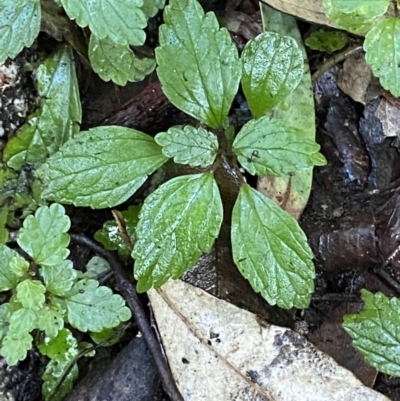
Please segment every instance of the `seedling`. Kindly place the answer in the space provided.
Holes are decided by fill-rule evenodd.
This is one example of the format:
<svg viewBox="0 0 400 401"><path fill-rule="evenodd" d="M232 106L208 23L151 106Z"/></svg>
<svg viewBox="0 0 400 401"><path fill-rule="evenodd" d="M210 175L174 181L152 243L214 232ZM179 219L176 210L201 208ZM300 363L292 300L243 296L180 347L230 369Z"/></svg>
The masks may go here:
<svg viewBox="0 0 400 401"><path fill-rule="evenodd" d="M388 90L396 97L400 96L400 54L399 50L400 44L400 18L396 17L385 17L392 0L324 0L324 4L326 15L334 22L337 27L356 34L366 34L364 44L364 48L366 55L366 61L372 68L374 75L380 78L380 82L383 87ZM399 0L393 3L398 15Z"/></svg>
<svg viewBox="0 0 400 401"><path fill-rule="evenodd" d="M159 45L156 49L157 71L164 93L175 106L199 120L200 126L176 126L153 137L136 130L113 126L93 128L70 139L40 168L38 175L46 185L42 196L49 200L96 208L112 207L124 202L143 184L147 177L172 158L175 163L198 167L199 173L176 177L163 184L147 197L141 210L134 237L132 256L135 260L134 272L139 292L159 287L170 278L176 279L197 263L201 255L210 251L221 227L224 209L214 172L220 162L228 163L230 156L234 154L241 166L251 174L260 176L294 174L297 170L325 164L325 159L319 152L319 145L304 137L303 133L266 114L296 88L303 74L304 61L298 45L292 38L269 32L263 33L247 44L240 58L227 30L220 27L213 12L205 14L197 1L172 0L164 12L164 25L160 26ZM268 302L286 308L308 306L313 289L314 269L311 252L305 235L295 220L272 201L250 187L242 176L243 183L232 215L232 240L233 258L241 273ZM241 81L253 118L243 126L231 145L222 138L229 125L228 113Z"/></svg>
<svg viewBox="0 0 400 401"><path fill-rule="evenodd" d="M74 360L78 353L78 343L71 331L71 327L84 332L101 333L117 326L122 322L130 319L131 314L122 297L113 293L110 288L99 285L90 263L88 272L83 273L74 269L71 261L66 259L69 254L68 246L70 238L67 232L70 227L70 221L62 206L58 204L53 204L49 207L45 206L38 208L35 214L27 217L19 233L18 244L30 258L26 259L14 250L4 245L0 245L0 291L11 291L11 296L9 301L0 305L0 355L4 357L8 365L13 365L24 359L35 342L42 354L47 356L51 359L44 374L43 394L47 397L52 393L63 373ZM72 387L73 380L79 375L76 365L57 394L60 400Z"/></svg>
<svg viewBox="0 0 400 401"><path fill-rule="evenodd" d="M142 46L146 38L145 30L149 18L153 17L158 11L164 7L165 0L109 0L95 0L88 3L76 0L2 0L0 7L0 26L2 30L0 41L0 63L4 62L8 57L13 58L25 47L31 46L38 35L42 25L52 25L54 30L60 29L62 35L70 29L62 13L62 8L70 19L75 21L80 28L89 27L91 32L89 43L88 56L93 69L105 81L113 80L117 85L124 85L129 81L139 81L154 70L155 62L153 58L139 58L129 46Z"/></svg>

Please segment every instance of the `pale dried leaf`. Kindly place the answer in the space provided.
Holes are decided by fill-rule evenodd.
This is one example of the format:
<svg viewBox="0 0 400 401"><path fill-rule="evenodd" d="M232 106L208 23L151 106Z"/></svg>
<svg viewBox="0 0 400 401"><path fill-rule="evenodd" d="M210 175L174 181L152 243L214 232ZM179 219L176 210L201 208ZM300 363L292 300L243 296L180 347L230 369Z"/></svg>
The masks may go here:
<svg viewBox="0 0 400 401"><path fill-rule="evenodd" d="M375 115L381 122L383 130L385 136L389 137L393 137L397 136L400 137L400 109L393 105L384 98L382 98L378 107L375 113Z"/></svg>
<svg viewBox="0 0 400 401"><path fill-rule="evenodd" d="M365 105L366 103L365 99L366 91L370 83L372 76L372 71L370 66L366 63L364 54L357 54L346 59L343 65L343 69L339 73L337 83L340 88L355 101L359 102Z"/></svg>
<svg viewBox="0 0 400 401"><path fill-rule="evenodd" d="M168 281L161 289L148 292L171 368L176 381L185 401L226 401L230 400L249 401L341 401L345 400L360 401L388 401L388 398L365 386L348 371L340 366L330 357L318 350L298 334L289 329L267 324L255 315L216 298L201 290L181 281Z"/></svg>
<svg viewBox="0 0 400 401"><path fill-rule="evenodd" d="M330 26L334 26L330 20L326 17L323 5L323 0L304 0L300 2L297 0L263 0L261 1L280 11L306 20L314 23L326 25Z"/></svg>

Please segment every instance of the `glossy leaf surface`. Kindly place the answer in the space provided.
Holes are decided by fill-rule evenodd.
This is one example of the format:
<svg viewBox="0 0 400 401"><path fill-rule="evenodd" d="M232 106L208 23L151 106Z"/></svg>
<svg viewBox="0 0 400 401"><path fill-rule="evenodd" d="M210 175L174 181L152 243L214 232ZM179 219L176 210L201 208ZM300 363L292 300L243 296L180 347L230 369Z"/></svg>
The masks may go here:
<svg viewBox="0 0 400 401"><path fill-rule="evenodd" d="M160 9L164 8L166 0L143 0L143 4L141 8L143 12L146 16L147 18L151 18L155 16Z"/></svg>
<svg viewBox="0 0 400 401"><path fill-rule="evenodd" d="M73 269L73 265L72 261L68 260L64 260L57 264L50 266L42 266L40 270L40 274L46 286L46 290L56 295L62 296L66 294L72 287L76 280L77 276L77 271Z"/></svg>
<svg viewBox="0 0 400 401"><path fill-rule="evenodd" d="M366 290L361 291L364 304L363 310L357 314L345 315L343 326L353 339L352 344L365 358L367 362L381 372L394 376L400 376L400 300L397 298L387 298L384 294L380 293L373 294Z"/></svg>
<svg viewBox="0 0 400 401"><path fill-rule="evenodd" d="M312 260L313 256L305 235L294 218L284 211L271 200L261 194L244 183L241 189L233 210L231 233L233 257L236 265L241 273L250 283L254 291L258 292L272 305L277 305L283 308L306 308L309 304L314 287L315 270Z"/></svg>
<svg viewBox="0 0 400 401"><path fill-rule="evenodd" d="M30 215L25 219L17 240L20 247L31 256L36 263L40 265L54 266L62 263L69 254L67 247L70 241L70 237L67 233L70 227L70 222L69 217L65 215L65 211L64 207L55 203L49 206L40 207L36 212L34 216Z"/></svg>
<svg viewBox="0 0 400 401"><path fill-rule="evenodd" d="M330 4L328 4L331 8L339 10L343 13L348 14L356 14L354 13L365 15L369 17L375 17L383 15L387 10L391 1L389 0L330 0Z"/></svg>
<svg viewBox="0 0 400 401"><path fill-rule="evenodd" d="M156 48L157 73L162 85L162 89L170 101L178 108L213 128L219 127L224 124L234 97L237 91L241 74L241 65L236 47L233 43L227 30L219 27L218 22L213 12L205 14L199 3L195 0L172 0L164 11L164 24L160 27L159 34L160 47Z"/></svg>
<svg viewBox="0 0 400 401"><path fill-rule="evenodd" d="M38 310L42 307L45 301L45 297L46 287L38 280L26 279L17 285L16 290L16 299L21 303L23 307L27 309Z"/></svg>
<svg viewBox="0 0 400 401"><path fill-rule="evenodd" d="M25 359L28 351L32 348L32 336L27 332L22 333L9 330L6 337L3 339L0 350L0 354L5 358L8 365L12 366Z"/></svg>
<svg viewBox="0 0 400 401"><path fill-rule="evenodd" d="M366 34L377 22L386 11L389 5L390 0L349 0L322 0L327 17L332 20L337 27L356 34Z"/></svg>
<svg viewBox="0 0 400 401"><path fill-rule="evenodd" d="M241 57L243 64L242 86L250 109L254 118L262 117L269 110L270 110L281 101L297 87L303 75L303 67L304 63L301 51L295 40L288 36L283 36L273 32L264 32L246 44Z"/></svg>
<svg viewBox="0 0 400 401"><path fill-rule="evenodd" d="M19 279L25 272L28 268L30 264L26 264L25 259L22 257L15 251L11 249L4 245L0 244L0 291L6 291L11 289L15 289ZM12 266L20 266L25 265L25 271L21 271L21 269L16 269Z"/></svg>
<svg viewBox="0 0 400 401"><path fill-rule="evenodd" d="M269 175L258 179L257 189L275 202L294 217L298 219L306 205L311 191L313 170L311 167L307 169L295 171L295 175L285 175L280 177ZM304 73L301 81L295 90L276 106L272 109L273 117L285 121L286 125L293 127L303 132L305 140L315 140L315 115L314 96L309 68L304 68ZM304 47L302 36L299 31L297 21L293 16L279 12L263 3L261 9L263 28L266 31L276 32L282 35L293 37L302 51L303 57L305 64L308 64L306 51Z"/></svg>
<svg viewBox="0 0 400 401"><path fill-rule="evenodd" d="M400 19L393 17L384 20L378 23L366 36L364 44L364 48L366 52L366 62L371 65L374 75L380 78L380 82L384 88L388 90L396 97L400 97Z"/></svg>
<svg viewBox="0 0 400 401"><path fill-rule="evenodd" d="M46 401L51 399L53 401L60 401L64 400L66 395L71 392L75 380L78 378L79 372L77 365L75 364L65 378L61 386L57 387L59 382L68 368L73 361L72 359L64 360L57 358L55 358L50 360L46 367L45 371L42 376L43 383L42 386L42 393ZM53 393L57 388L57 392L53 397Z"/></svg>
<svg viewBox="0 0 400 401"><path fill-rule="evenodd" d="M94 238L104 246L107 250L117 250L122 255L128 255L132 252L129 248L129 243L122 237L120 228L115 220L109 220L104 223L102 228L95 233ZM139 219L139 214L141 207L140 205L130 205L126 211L122 211L122 215L126 232L132 242L135 237L135 232Z"/></svg>
<svg viewBox="0 0 400 401"><path fill-rule="evenodd" d="M42 355L44 355L52 359L70 360L72 355L74 358L78 353L78 342L69 329L64 328L58 333L57 337L50 340L45 339L38 343L38 348Z"/></svg>
<svg viewBox="0 0 400 401"><path fill-rule="evenodd" d="M69 17L75 20L79 26L84 27L89 26L91 32L101 39L108 37L115 42L124 45L130 44L135 46L139 46L143 44L145 40L145 33L143 30L147 24L147 19L142 10L143 0L91 0L90 2L78 0L61 0L61 3Z"/></svg>
<svg viewBox="0 0 400 401"><path fill-rule="evenodd" d="M20 0L19 3L14 0L2 0L0 4L0 63L3 63L8 57L13 58L25 47L31 46L39 33L41 17L40 3L32 1Z"/></svg>
<svg viewBox="0 0 400 401"><path fill-rule="evenodd" d="M50 57L37 69L36 78L38 92L41 99L41 105L39 110L29 117L28 121L22 128L15 137L8 142L4 152L4 158L8 165L17 170L21 169L24 163L41 164L51 155L55 153L66 141L79 131L79 124L81 120L81 105L79 95L79 91L71 49L65 47Z"/></svg>
<svg viewBox="0 0 400 401"><path fill-rule="evenodd" d="M96 280L84 279L77 282L73 287L69 294L65 297L65 301L67 308L68 321L74 327L84 332L89 331L98 332L105 328L110 328L118 326L120 322L129 320L131 316L131 312L125 305L124 299L119 295L113 294L111 289L104 286L100 286Z"/></svg>
<svg viewBox="0 0 400 401"><path fill-rule="evenodd" d="M78 206L90 206L94 208L101 208L114 206L123 202L127 199L142 185L149 175L162 165L167 159L163 154L160 146L156 144L153 138L141 132L127 128L115 126L103 126L80 133L77 137L70 140L54 155L48 159L47 163L38 171L46 186L43 195L47 199L65 203L72 203Z"/></svg>
<svg viewBox="0 0 400 401"><path fill-rule="evenodd" d="M44 305L36 314L36 321L35 326L40 330L44 331L48 338L53 338L57 336L59 330L63 329L64 325L64 312L56 305L51 304L49 305Z"/></svg>
<svg viewBox="0 0 400 401"><path fill-rule="evenodd" d="M170 278L177 279L188 269L194 266L202 254L210 251L221 226L223 214L222 202L216 182L211 173L181 176L173 179L162 185L146 199L141 210L139 223L136 230L136 243L132 255L136 260L134 268L135 277L138 281L137 290L142 293L152 287L158 288Z"/></svg>
<svg viewBox="0 0 400 401"><path fill-rule="evenodd" d="M322 165L326 164L326 160L319 152L320 146L313 140L304 138L305 135L300 131L294 128L286 126L283 121L262 117L256 120L254 119L245 124L237 135L233 144L233 150L242 166L251 174L262 176L269 174L279 176L317 165Z"/></svg>
<svg viewBox="0 0 400 401"><path fill-rule="evenodd" d="M89 43L89 57L92 69L106 82L111 80L118 85L123 86L129 81L140 81L144 79L146 75L150 74L155 69L155 60L148 58L139 59L127 44L123 45L115 42L108 38L100 39L92 34Z"/></svg>
<svg viewBox="0 0 400 401"><path fill-rule="evenodd" d="M163 147L162 152L168 157L173 158L176 163L181 164L187 164L194 167L195 166L207 167L213 164L218 151L218 140L215 134L208 131L201 127L197 128L190 126L177 126L169 128L167 132L163 132L156 135L155 140L159 145Z"/></svg>

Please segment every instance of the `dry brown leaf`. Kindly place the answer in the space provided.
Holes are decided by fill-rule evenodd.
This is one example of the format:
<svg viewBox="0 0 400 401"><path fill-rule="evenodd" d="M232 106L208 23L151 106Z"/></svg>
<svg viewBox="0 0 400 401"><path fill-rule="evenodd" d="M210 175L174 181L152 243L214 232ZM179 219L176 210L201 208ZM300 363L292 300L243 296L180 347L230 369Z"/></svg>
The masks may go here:
<svg viewBox="0 0 400 401"><path fill-rule="evenodd" d="M362 384L352 373L336 364L332 358L318 350L301 336L289 329L269 324L255 315L216 298L201 290L181 281L168 281L159 291L153 290L149 291L150 300L173 374L185 401L325 401L341 401L345 400L360 401L389 401L386 397Z"/></svg>
<svg viewBox="0 0 400 401"><path fill-rule="evenodd" d="M366 92L372 77L372 71L370 66L366 63L364 54L357 54L346 59L343 65L343 69L339 73L337 83L340 88L355 101L359 102L365 105L366 103L365 98Z"/></svg>

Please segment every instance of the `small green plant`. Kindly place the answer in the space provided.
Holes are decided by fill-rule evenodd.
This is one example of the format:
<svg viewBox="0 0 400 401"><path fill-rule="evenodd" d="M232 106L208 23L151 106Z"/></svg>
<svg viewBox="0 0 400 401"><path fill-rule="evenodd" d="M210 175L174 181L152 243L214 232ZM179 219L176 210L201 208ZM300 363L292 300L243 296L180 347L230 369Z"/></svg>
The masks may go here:
<svg viewBox="0 0 400 401"><path fill-rule="evenodd" d="M0 244L0 291L11 291L9 301L0 305L0 355L4 357L8 365L13 365L24 359L35 342L42 354L48 356L50 360L43 375L43 393L46 399L54 390L63 373L74 362L79 350L79 344L71 332L70 327L81 331L96 333L95 337L102 337L101 333L117 326L121 323L130 319L131 314L122 297L112 293L110 288L100 285L95 278L100 264L95 260L88 263L88 272L83 273L74 269L71 261L66 259L69 254L68 246L70 239L67 233L70 227L70 221L62 206L58 204L53 204L49 207L43 206L37 209L35 215L28 216L19 232L18 245L29 257L28 261L13 249ZM74 366L57 394L60 400L72 387L73 380L78 376L78 368Z"/></svg>
<svg viewBox="0 0 400 401"><path fill-rule="evenodd" d="M323 0L327 16L340 28L356 34L366 34L364 45L366 60L371 66L374 74L379 78L383 87L388 90L395 96L400 96L400 18L385 16L391 1L387 0ZM365 357L366 361L380 371L393 376L400 376L400 337L398 327L400 320L400 300L396 298L389 299L382 293L373 294L366 290L362 290L362 296L364 303L364 308L360 313L345 315L343 326L352 338L354 347ZM397 16L400 2L393 2Z"/></svg>
<svg viewBox="0 0 400 401"><path fill-rule="evenodd" d="M330 54L334 52L343 48L347 43L347 35L340 31L330 30L322 28L312 33L305 41L305 44L309 47L314 50L318 50Z"/></svg>
<svg viewBox="0 0 400 401"><path fill-rule="evenodd" d="M301 131L287 126L283 121L265 115L295 89L303 75L304 59L295 39L267 31L247 44L240 59L228 32L220 28L213 12L205 14L197 1L172 0L164 12L164 25L160 26L159 46L156 50L157 71L164 93L175 106L199 120L200 126L177 126L152 137L136 130L113 126L94 128L70 138L37 172L44 185L43 198L50 200L95 208L112 207L125 201L143 184L147 177L169 160L195 167L199 173L176 177L160 186L144 201L133 239L134 276L138 280L137 289L141 292L160 286L170 278L175 279L197 263L202 254L210 251L221 227L224 207L213 172L221 165L238 162L251 174L281 176L326 163L314 140L306 139ZM234 260L241 273L268 302L286 308L304 308L309 304L315 274L311 252L305 235L295 220L273 202L250 187L239 173L243 183L232 214L232 246ZM253 118L243 126L231 143L227 133L233 131L229 124L228 113L241 81Z"/></svg>
<svg viewBox="0 0 400 401"><path fill-rule="evenodd" d="M19 223L15 216L15 212L22 210L22 217L26 216L37 208L41 203L41 187L34 175L34 170L44 162L49 156L57 151L63 143L78 133L82 115L79 91L71 49L62 46L59 50L42 62L40 66L33 73L40 99L40 106L37 111L30 115L26 124L19 130L15 136L9 139L2 153L3 164L0 170L0 243L5 244L8 237L6 226L18 230Z"/></svg>
<svg viewBox="0 0 400 401"><path fill-rule="evenodd" d="M383 14L387 12L392 0L324 0L324 4L326 15L334 22L337 27L356 34L366 34L364 45L367 63L371 65L374 75L378 77L383 87L388 90L396 97L400 96L400 18L396 17L387 17ZM399 1L393 3L398 14Z"/></svg>
<svg viewBox="0 0 400 401"><path fill-rule="evenodd" d="M394 376L400 377L400 335L399 331L400 317L400 299L396 298L388 299L384 294L380 293L373 294L366 290L361 291L364 307L361 313L345 315L343 326L353 339L352 345L365 357L367 362L381 372Z"/></svg>
<svg viewBox="0 0 400 401"><path fill-rule="evenodd" d="M40 30L42 19L57 26L64 23L60 16L60 6L64 9L69 18L76 21L77 25L83 28L88 26L91 31L88 54L93 69L105 81L112 80L119 85L124 85L129 81L139 81L152 72L155 66L155 61L150 58L138 58L129 46L140 46L144 44L146 37L144 30L147 24L148 19L154 16L164 6L165 0L109 0L105 2L101 0L95 0L88 3L77 0L2 0L0 7L0 63L4 62L8 57L14 58L25 46L30 47L38 35Z"/></svg>

